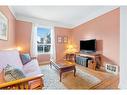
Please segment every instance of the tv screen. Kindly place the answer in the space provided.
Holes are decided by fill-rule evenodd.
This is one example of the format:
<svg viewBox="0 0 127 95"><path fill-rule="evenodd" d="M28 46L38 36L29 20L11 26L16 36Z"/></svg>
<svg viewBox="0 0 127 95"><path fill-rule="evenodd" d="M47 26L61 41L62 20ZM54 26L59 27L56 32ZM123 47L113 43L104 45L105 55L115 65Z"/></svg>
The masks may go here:
<svg viewBox="0 0 127 95"><path fill-rule="evenodd" d="M96 39L91 39L93 40L86 40L82 41L84 40L80 41L80 51L84 50L87 51L95 52L96 50Z"/></svg>

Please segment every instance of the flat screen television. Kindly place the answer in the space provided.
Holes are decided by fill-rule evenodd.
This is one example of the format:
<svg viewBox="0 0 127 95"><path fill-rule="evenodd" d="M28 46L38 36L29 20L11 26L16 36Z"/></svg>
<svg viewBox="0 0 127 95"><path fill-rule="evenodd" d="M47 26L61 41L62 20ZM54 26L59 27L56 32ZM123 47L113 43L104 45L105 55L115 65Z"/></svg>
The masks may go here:
<svg viewBox="0 0 127 95"><path fill-rule="evenodd" d="M90 40L81 40L80 43L80 51L92 52L96 52L96 39L92 39Z"/></svg>

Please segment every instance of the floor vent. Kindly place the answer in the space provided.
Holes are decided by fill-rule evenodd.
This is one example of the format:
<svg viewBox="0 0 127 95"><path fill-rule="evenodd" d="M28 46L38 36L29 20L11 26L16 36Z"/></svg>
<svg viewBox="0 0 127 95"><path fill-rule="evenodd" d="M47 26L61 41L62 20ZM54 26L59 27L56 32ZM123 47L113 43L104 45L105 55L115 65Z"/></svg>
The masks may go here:
<svg viewBox="0 0 127 95"><path fill-rule="evenodd" d="M106 63L106 68L105 68L107 72L117 75L118 73L118 66L117 65L107 64Z"/></svg>

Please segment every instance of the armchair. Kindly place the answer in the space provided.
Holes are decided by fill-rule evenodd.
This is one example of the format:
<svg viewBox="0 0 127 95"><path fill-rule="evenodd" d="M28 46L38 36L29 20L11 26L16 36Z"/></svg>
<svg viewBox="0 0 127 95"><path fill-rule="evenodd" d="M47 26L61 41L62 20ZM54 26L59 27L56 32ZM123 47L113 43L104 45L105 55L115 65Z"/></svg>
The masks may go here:
<svg viewBox="0 0 127 95"><path fill-rule="evenodd" d="M44 86L42 76L43 78L43 73L42 75L37 61L36 58L34 58L29 62L27 64L23 65L20 58L19 53L17 50L3 50L1 51L0 52L0 89L40 89ZM6 66L7 64L12 65L18 68L22 69L26 77L27 78L24 78L8 82L7 83L4 79L4 75L3 70Z"/></svg>

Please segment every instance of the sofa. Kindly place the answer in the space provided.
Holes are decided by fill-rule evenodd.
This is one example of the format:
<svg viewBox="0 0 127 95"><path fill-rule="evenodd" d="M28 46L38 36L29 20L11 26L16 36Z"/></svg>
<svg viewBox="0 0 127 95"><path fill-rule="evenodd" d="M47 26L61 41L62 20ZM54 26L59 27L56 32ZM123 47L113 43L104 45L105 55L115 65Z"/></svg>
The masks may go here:
<svg viewBox="0 0 127 95"><path fill-rule="evenodd" d="M0 89L42 89L43 85L44 87L43 80L43 73L42 75L38 64L37 58L36 60L35 58L33 59L29 62L24 65L23 66L22 62L20 58L20 55L18 51L19 50L14 49L16 50L1 50L0 53ZM16 67L22 70L26 77L21 79L16 80L8 82L6 82L4 78L4 74L3 69L8 65L6 64L13 65L15 67Z"/></svg>

